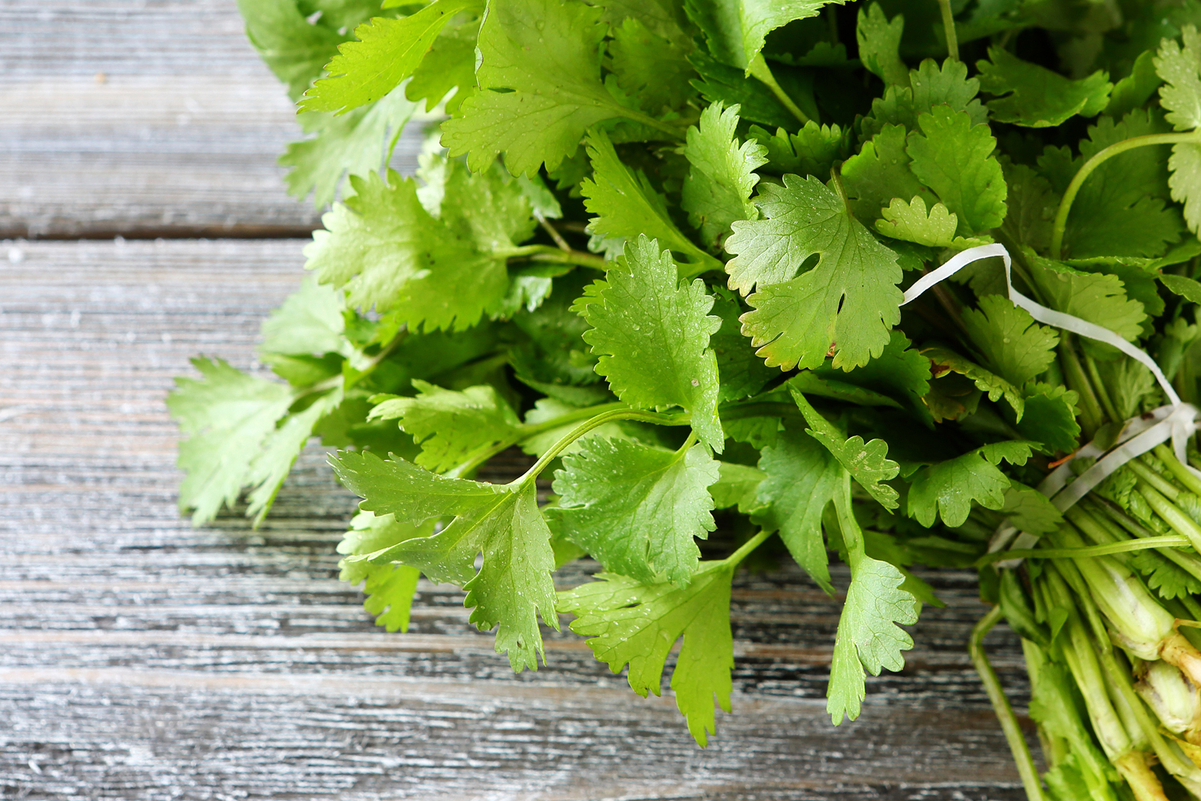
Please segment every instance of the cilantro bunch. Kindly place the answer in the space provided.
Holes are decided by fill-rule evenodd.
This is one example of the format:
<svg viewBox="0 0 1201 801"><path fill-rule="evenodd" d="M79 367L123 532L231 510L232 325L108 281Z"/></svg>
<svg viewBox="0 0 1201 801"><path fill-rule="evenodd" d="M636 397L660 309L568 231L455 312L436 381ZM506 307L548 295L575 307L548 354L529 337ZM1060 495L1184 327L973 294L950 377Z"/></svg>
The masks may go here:
<svg viewBox="0 0 1201 801"><path fill-rule="evenodd" d="M996 606L978 628L972 649L1034 799L1045 791L979 642L1001 617L1024 637L1053 797L1141 798L1201 788L1201 717L1175 713L1201 682L1201 637L1176 621L1201 619L1201 483L1168 447L1130 461L1066 515L1036 489L1048 472L1085 442L1112 442L1126 421L1165 402L1148 369L1115 349L1039 323L1009 300L1000 261L980 262L902 308L903 289L963 249L1000 242L1013 257L1013 285L1045 306L1098 325L1150 352L1187 402L1201 390L1201 264L1201 5L1194 1L900 0L853 5L814 0L758 4L737 0L433 0L240 0L251 40L297 101L308 137L283 155L292 192L332 206L305 252L311 276L264 325L261 358L281 380L262 379L205 358L168 400L185 433L181 506L203 524L249 489L247 512L258 524L309 437L341 450L331 461L340 481L365 499L341 546L343 579L366 584L368 610L388 629L405 628L418 577L462 585L474 625L490 630L515 670L538 667L543 625L558 629L560 616L639 694L657 693L677 642L670 683L691 732L703 746L731 692L730 586L734 573L756 549L793 559L834 597L831 551L850 568L831 667L828 708L834 723L860 714L868 673L900 669L922 604L939 602L911 566L980 567L982 596ZM418 115L433 123L416 178L388 168L401 129ZM528 471L505 485L478 479L489 461L516 448L528 455ZM554 570L587 554L604 569L578 588L556 591ZM1007 526L1043 538L1017 554L986 555L993 532ZM720 519L734 546L700 550Z"/></svg>

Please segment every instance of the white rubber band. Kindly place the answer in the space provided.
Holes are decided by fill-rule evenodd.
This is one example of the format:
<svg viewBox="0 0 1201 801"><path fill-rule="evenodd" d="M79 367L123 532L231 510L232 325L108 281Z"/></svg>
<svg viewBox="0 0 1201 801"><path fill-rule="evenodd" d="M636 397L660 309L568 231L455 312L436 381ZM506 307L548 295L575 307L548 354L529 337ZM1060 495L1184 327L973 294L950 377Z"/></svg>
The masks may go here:
<svg viewBox="0 0 1201 801"><path fill-rule="evenodd" d="M1070 315L1044 307L1015 289L1012 283L1012 259L1006 248L998 243L969 248L958 254L913 284L904 294L902 306L910 303L930 288L975 262L987 258L1002 258L1008 297L1017 306L1025 310L1037 321L1114 347L1147 367L1163 390L1169 404L1143 415L1127 420L1116 442L1106 452L1094 441L1077 450L1041 482L1038 488L1063 513L1128 461L1169 440L1179 461L1200 477L1201 473L1187 462L1187 443L1196 431L1199 410L1190 404L1183 403L1158 365L1148 354L1106 328ZM1034 546L1039 537L1006 524L999 528L990 542L989 553L1012 548L1024 549ZM1096 458L1096 462L1073 480L1072 461L1081 458ZM1013 567L1021 563L1020 558L999 563L1000 567Z"/></svg>

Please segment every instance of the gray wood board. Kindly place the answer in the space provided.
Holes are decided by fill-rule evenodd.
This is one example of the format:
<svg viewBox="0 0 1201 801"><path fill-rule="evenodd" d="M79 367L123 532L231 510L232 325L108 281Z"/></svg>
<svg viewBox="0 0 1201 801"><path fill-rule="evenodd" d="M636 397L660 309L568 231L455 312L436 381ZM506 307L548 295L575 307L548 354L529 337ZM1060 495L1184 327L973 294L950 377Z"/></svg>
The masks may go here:
<svg viewBox="0 0 1201 801"><path fill-rule="evenodd" d="M175 428L162 403L174 376L189 373L188 358L202 352L250 369L261 318L298 285L303 241L213 241L4 243L0 250L0 688L0 798L396 798L1022 799L1002 735L963 649L970 627L982 611L970 573L931 575L948 607L924 611L904 673L872 679L861 720L834 729L824 712L824 688L839 607L792 567L762 575L739 574L731 611L736 643L734 715L722 715L708 750L695 748L670 697L640 699L571 633L547 631L547 666L514 675L488 635L470 628L459 589L422 581L409 634L385 633L361 609L362 594L338 581L335 547L355 500L334 483L318 446L306 450L262 530L231 514L210 528L192 529L176 512ZM995 664L1020 705L1028 692L1016 637L1001 629L989 638ZM564 587L584 579L587 565L563 577Z"/></svg>
<svg viewBox="0 0 1201 801"><path fill-rule="evenodd" d="M0 145L0 237L302 236L320 223L311 199L301 202L286 195L282 169L275 161L289 142L304 138L283 87L260 61L245 36L235 0L90 0L80 3L0 0ZM419 126L414 123L398 145L392 163L402 171L413 171L420 144Z"/></svg>

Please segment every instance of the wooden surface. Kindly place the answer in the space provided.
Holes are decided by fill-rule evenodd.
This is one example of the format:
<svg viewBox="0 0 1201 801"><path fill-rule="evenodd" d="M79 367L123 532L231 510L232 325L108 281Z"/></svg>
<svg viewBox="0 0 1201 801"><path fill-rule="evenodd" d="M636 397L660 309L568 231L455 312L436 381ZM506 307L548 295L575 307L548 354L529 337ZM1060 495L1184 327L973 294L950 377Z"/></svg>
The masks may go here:
<svg viewBox="0 0 1201 801"><path fill-rule="evenodd" d="M891 799L1021 799L1017 773L962 646L981 609L970 574L938 575L947 610L925 610L904 673L872 680L862 719L835 729L825 717L823 695L838 609L795 570L736 578L732 610L737 659L733 716L719 715L719 732L705 751L694 747L670 698L640 700L572 635L547 632L547 666L515 676L486 636L469 627L459 590L422 582L408 635L384 633L361 611L361 594L337 581L335 546L355 501L332 481L319 447L306 452L261 531L232 515L205 529L191 529L176 513L175 429L162 398L195 353L213 354L250 369L260 321L299 281L303 240L253 238L306 232L315 219L311 209L285 198L274 157L296 130L282 92L245 43L232 1L55 3L0 1L0 236L33 234L67 241L0 243L0 799ZM1015 638L1002 630L989 638L999 672L1020 705L1027 692ZM187 236L222 233L243 239L194 240Z"/></svg>

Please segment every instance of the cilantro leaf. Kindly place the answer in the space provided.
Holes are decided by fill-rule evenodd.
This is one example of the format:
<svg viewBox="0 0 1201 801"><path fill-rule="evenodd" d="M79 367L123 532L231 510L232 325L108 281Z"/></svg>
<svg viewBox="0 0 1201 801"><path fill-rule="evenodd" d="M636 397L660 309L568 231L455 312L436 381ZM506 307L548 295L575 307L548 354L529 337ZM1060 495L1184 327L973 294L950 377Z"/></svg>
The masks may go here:
<svg viewBox="0 0 1201 801"><path fill-rule="evenodd" d="M750 126L748 135L766 148L766 161L758 171L780 175L788 174L828 176L835 162L842 160L846 157L850 130L841 128L837 125L820 125L810 120L796 134L779 127L773 134L756 125Z"/></svg>
<svg viewBox="0 0 1201 801"><path fill-rule="evenodd" d="M704 269L720 269L720 262L702 250L681 233L672 221L663 196L654 189L641 171L631 169L621 161L607 135L597 130L587 138L587 151L593 167L593 176L581 182L580 187L588 211L596 216L588 223L588 231L594 235L632 240L642 234L657 240L670 250L690 256Z"/></svg>
<svg viewBox="0 0 1201 801"><path fill-rule="evenodd" d="M877 241L863 225L852 216L841 198L816 178L783 177L783 186L763 185L756 199L764 219L734 223L734 234L727 242L727 250L737 256L726 265L731 287L746 293L758 284L760 288L746 300L754 310L742 317L743 329L768 365L786 369L815 367L823 363L833 343L835 366L845 369L864 364L882 351L889 338L889 329L899 321L901 271L895 254ZM811 256L820 256L815 266L794 278Z"/></svg>
<svg viewBox="0 0 1201 801"><path fill-rule="evenodd" d="M720 251L734 221L755 219L759 213L750 198L758 178L754 171L766 162L766 148L753 140L739 144L735 131L739 122L738 107L724 108L721 103L715 103L702 112L698 125L688 129L686 145L682 151L692 166L684 183L681 206L688 213L691 224L700 230L702 239L708 247Z"/></svg>
<svg viewBox="0 0 1201 801"><path fill-rule="evenodd" d="M703 442L719 453L724 439L716 412L719 386L716 357L709 347L710 337L721 327L720 319L707 315L714 302L699 279L681 285L673 259L654 241L642 236L626 245L624 266L618 261L608 272L605 280L596 282L576 306L592 328L582 336L600 358L595 371L606 378L616 397L637 408L663 410L678 405L691 413L691 425Z"/></svg>
<svg viewBox="0 0 1201 801"><path fill-rule="evenodd" d="M1057 310L1099 325L1132 342L1138 339L1146 315L1141 303L1128 298L1120 279L1108 273L1088 273L1074 269L1065 264L1031 255L1030 268L1032 278L1049 306Z"/></svg>
<svg viewBox="0 0 1201 801"><path fill-rule="evenodd" d="M828 565L828 557L822 531L823 514L841 485L843 469L828 450L812 437L800 432L785 429L777 439L775 444L762 450L759 467L765 477L758 488L758 502L761 508L755 511L754 520L765 529L776 530L798 564L829 594L833 594Z"/></svg>
<svg viewBox="0 0 1201 801"><path fill-rule="evenodd" d="M426 111L431 110L445 99L445 112L450 115L456 115L465 99L476 92L476 77L475 46L478 36L479 18L472 16L469 22L444 27L405 85L405 96L414 102L425 100Z"/></svg>
<svg viewBox="0 0 1201 801"><path fill-rule="evenodd" d="M340 561L340 579L353 585L365 582L364 609L376 619L376 625L385 627L388 632L408 630L411 606L421 572L415 568L395 563L377 564L353 557L366 555L390 547L403 540L428 536L433 533L434 521L418 526L400 523L391 515L377 516L370 512L360 511L354 518L345 536L338 546L338 552L346 557Z"/></svg>
<svg viewBox="0 0 1201 801"><path fill-rule="evenodd" d="M983 446L958 457L926 467L915 474L911 482L907 503L907 514L926 527L933 526L937 516L947 526L954 527L962 525L967 519L973 502L989 509L1000 509L1004 506L1006 489L1010 486L1010 481L997 467L1002 460L1018 465L1025 464L1031 453L1031 443L1019 441L1008 441Z"/></svg>
<svg viewBox="0 0 1201 801"><path fill-rule="evenodd" d="M301 199L313 191L315 205L320 208L334 201L346 175L364 176L376 172L387 165L403 128L416 108L400 91L394 91L368 108L357 109L342 116L323 113L311 113L300 116L300 123L306 132L317 134L314 138L290 144L278 162L290 168L286 178L289 194Z"/></svg>
<svg viewBox="0 0 1201 801"><path fill-rule="evenodd" d="M758 488L766 477L763 471L755 467L727 462L719 462L719 480L708 488L716 509L736 508L744 514L750 514L759 506L758 495Z"/></svg>
<svg viewBox="0 0 1201 801"><path fill-rule="evenodd" d="M935 203L928 209L922 196L914 196L910 202L894 197L888 207L881 209L882 218L875 223L876 230L887 236L927 247L965 249L974 245L983 244L985 240L967 238L956 236L958 225L958 216L949 212L942 203Z"/></svg>
<svg viewBox="0 0 1201 801"><path fill-rule="evenodd" d="M1169 160L1169 168L1171 172L1169 183L1172 199L1183 204L1184 219L1190 230L1195 234L1201 234L1201 144L1191 143L1178 143L1173 146L1172 155Z"/></svg>
<svg viewBox="0 0 1201 801"><path fill-rule="evenodd" d="M1181 598L1201 593L1201 581L1163 555L1153 550L1146 550L1132 554L1130 565L1136 571L1146 577L1147 585L1161 597L1166 599Z"/></svg>
<svg viewBox="0 0 1201 801"><path fill-rule="evenodd" d="M918 129L920 115L941 107L946 111L965 112L973 125L987 123L988 111L977 97L980 85L976 78L967 79L967 66L961 62L948 59L940 66L933 59L924 59L917 69L910 70L908 84L899 83L887 87L883 97L873 100L871 114L862 121L864 136L874 136L886 125L900 125L911 131Z"/></svg>
<svg viewBox="0 0 1201 801"><path fill-rule="evenodd" d="M976 65L980 73L979 79L982 90L998 97L988 103L989 113L996 121L1037 128L1058 126L1073 116L1093 117L1102 112L1108 104L1112 86L1105 71L1099 71L1079 80L1071 80L1039 65L1024 61L1002 48L993 46L989 50L989 61L978 61Z"/></svg>
<svg viewBox="0 0 1201 801"><path fill-rule="evenodd" d="M411 327L466 329L476 324L485 311L500 303L508 289L507 254L515 244L507 239L507 232L494 226L498 219L485 214L469 218L460 215L459 195L448 186L445 208L453 210L437 221L421 204L415 182L389 170L387 183L374 174L350 179L356 193L324 217L325 231L315 231L313 242L306 248L307 268L316 272L319 281L346 288L349 304L383 312L393 311ZM484 176L475 175L464 182L462 192L497 187ZM518 195L521 191L514 185L510 191ZM477 207L477 198L469 208Z"/></svg>
<svg viewBox="0 0 1201 801"><path fill-rule="evenodd" d="M721 328L710 338L710 345L716 356L720 381L719 402L741 399L756 394L778 375L777 371L766 366L761 359L757 358L749 340L741 334L739 316L742 310L734 294L723 287L715 287L715 301L712 312L721 319Z"/></svg>
<svg viewBox="0 0 1201 801"><path fill-rule="evenodd" d="M1064 387L1035 382L1026 387L1025 412L1016 427L1022 437L1042 444L1047 451L1053 453L1070 453L1076 450L1081 430L1076 418L1078 394Z"/></svg>
<svg viewBox="0 0 1201 801"><path fill-rule="evenodd" d="M321 22L310 24L300 9L297 0L238 0L238 8L246 23L246 32L249 39L273 73L288 86L290 96L295 101L322 72L322 68L346 37Z"/></svg>
<svg viewBox="0 0 1201 801"><path fill-rule="evenodd" d="M950 373L961 375L969 380L981 391L987 393L989 400L995 402L1003 397L1020 421L1024 412L1024 398L1020 390L1010 382L946 348L936 347L923 350L922 354L931 360L934 378L941 378Z"/></svg>
<svg viewBox="0 0 1201 801"><path fill-rule="evenodd" d="M601 44L607 28L600 20L603 11L580 3L564 3L559 0L492 0L480 29L477 47L479 64L476 74L480 91L463 102L458 116L442 124L442 142L453 156L467 154L472 171L484 170L502 151L510 173L532 175L544 164L552 170L576 150L586 130L595 123L615 117L637 115L621 106L602 83L600 74Z"/></svg>
<svg viewBox="0 0 1201 801"><path fill-rule="evenodd" d="M759 79L746 79L742 69L730 66L714 59L701 49L697 49L687 57L700 77L691 83L707 103L721 102L729 106L739 105L741 119L757 122L768 126L790 128L796 125L796 117Z"/></svg>
<svg viewBox="0 0 1201 801"><path fill-rule="evenodd" d="M857 17L856 35L860 59L866 69L879 77L888 85L909 87L909 70L900 58L899 49L904 28L904 17L898 14L889 21L878 3L874 2L865 9L861 7Z"/></svg>
<svg viewBox="0 0 1201 801"><path fill-rule="evenodd" d="M851 579L838 625L827 695L827 710L836 726L846 717L853 720L858 717L866 692L865 669L877 676L883 668L896 671L904 667L902 652L913 647L912 637L898 626L916 623L921 603L903 587L907 581L905 574L894 565L867 556L863 534L851 510L849 482L844 478L835 498L835 509L846 547Z"/></svg>
<svg viewBox="0 0 1201 801"><path fill-rule="evenodd" d="M912 159L906 149L906 131L902 126L889 124L882 127L873 138L863 144L862 150L842 163L840 171L848 196L855 201L853 208L858 217L869 220L880 216L882 208L890 205L894 198L910 198L919 196L931 206L935 204L936 198L918 179L911 169Z"/></svg>
<svg viewBox="0 0 1201 801"><path fill-rule="evenodd" d="M264 443L275 432L277 422L285 416L294 399L289 387L242 373L223 361L198 358L191 362L201 374L203 379L177 378L177 388L167 397L167 407L188 439L179 444L178 465L187 475L180 486L180 510L193 510L192 523L198 526L213 520L223 505L234 505L242 488L249 482L252 462Z"/></svg>
<svg viewBox="0 0 1201 801"><path fill-rule="evenodd" d="M1007 188L1007 213L1002 227L1014 240L1035 251L1046 252L1052 237L1052 222L1060 200L1048 180L1031 167L1002 160L1003 173Z"/></svg>
<svg viewBox="0 0 1201 801"><path fill-rule="evenodd" d="M906 401L909 407L921 413L923 408L921 401L929 391L931 375L931 364L928 358L910 347L911 341L899 330L894 329L891 333L890 341L881 354L865 365L843 373L825 365L809 374L827 386L838 385L860 389L854 397L844 396L849 401L871 405L902 405L894 400L891 404L880 400L898 399ZM803 391L805 386L798 379L807 374L802 373L790 380L789 384ZM868 392L876 396L868 398Z"/></svg>
<svg viewBox="0 0 1201 801"><path fill-rule="evenodd" d="M977 309L966 309L961 316L969 337L974 345L985 357L986 362L997 374L1019 387L1046 370L1055 359L1059 337L1054 329L1037 324L1027 311L1016 306L1007 298L1000 295L988 295L979 299Z"/></svg>
<svg viewBox="0 0 1201 801"><path fill-rule="evenodd" d="M987 126L974 124L969 113L953 111L943 105L918 118L920 132L911 132L908 137L907 150L912 159L911 171L928 187L936 193L950 211L958 216L960 233L967 235L986 231L1002 225L1006 210L1006 187L1000 165L992 154L997 144Z"/></svg>
<svg viewBox="0 0 1201 801"><path fill-rule="evenodd" d="M686 57L687 52L668 39L655 33L638 17L628 17L613 31L613 39L609 47L615 79L623 92L638 99L640 107L650 113L657 113L665 109L677 109L687 104L694 94L690 81L695 72Z"/></svg>
<svg viewBox="0 0 1201 801"><path fill-rule="evenodd" d="M344 113L382 98L411 76L426 55L441 30L455 14L469 9L482 11L482 4L477 0L435 0L431 4L402 19L377 18L355 29L356 40L339 46L339 52L325 68L329 76L316 82L299 104L299 110Z"/></svg>
<svg viewBox="0 0 1201 801"><path fill-rule="evenodd" d="M707 488L719 479L719 467L705 446L698 443L685 450L675 452L628 441L593 438L574 453L563 457L563 469L556 472L553 491L560 496L559 507L553 511L565 535L602 563L605 570L651 584L660 573L669 581L682 587L690 582L701 555L695 541L716 528L711 513L714 503Z"/></svg>
<svg viewBox="0 0 1201 801"><path fill-rule="evenodd" d="M345 353L349 344L344 335L345 322L341 292L320 283L310 276L303 281L299 290L287 298L262 325L263 340L259 351L264 354L319 355L329 353Z"/></svg>
<svg viewBox="0 0 1201 801"><path fill-rule="evenodd" d="M686 0L685 7L691 19L701 30L714 57L722 62L744 70L747 76L751 75L752 65L763 49L767 34L794 21L816 16L824 6L834 3L841 5L846 0L782 0L772 3L763 3L752 0L717 0L703 3L696 0Z"/></svg>
<svg viewBox="0 0 1201 801"><path fill-rule="evenodd" d="M469 620L483 631L497 626L496 651L508 653L513 670L535 669L544 649L536 618L557 629L551 573L555 565L549 530L537 506L534 482L504 487L438 476L398 459L384 461L369 453L344 452L330 460L336 474L345 486L364 498L360 508L380 514L394 514L399 521L417 524L433 518L455 518L452 522L431 536L406 539L371 556L374 562L396 561L415 567L435 581L454 581L469 591L464 605L474 609ZM483 562L476 572L476 556L483 553Z"/></svg>
<svg viewBox="0 0 1201 801"><path fill-rule="evenodd" d="M1165 119L1178 130L1193 130L1201 128L1201 49L1201 34L1192 26L1187 26L1182 33L1183 46L1172 39L1163 39L1154 60L1156 72L1165 83L1160 89L1161 104L1168 112Z"/></svg>
<svg viewBox="0 0 1201 801"><path fill-rule="evenodd" d="M491 385L472 386L462 391L447 390L419 380L414 380L413 385L419 392L418 396L385 399L373 408L368 420L397 420L402 430L411 435L423 448L415 463L439 474L449 471L465 461L472 452L497 443L511 436L520 424L517 414Z"/></svg>
<svg viewBox="0 0 1201 801"><path fill-rule="evenodd" d="M552 397L538 399L533 408L527 412L524 423L528 426L538 426L559 418L568 418L560 425L526 437L519 445L525 452L539 457L546 453L564 437L580 424L579 408ZM592 429L567 446L560 452L564 455L579 452L588 441L594 438L623 439L629 437L618 422L604 424Z"/></svg>
<svg viewBox="0 0 1201 801"><path fill-rule="evenodd" d="M696 742L705 747L708 734L715 731L715 706L729 712L732 687L733 643L729 619L730 590L733 570L723 562L703 563L688 586L681 588L667 582L644 584L619 575L598 574L593 581L559 595L558 610L578 616L570 625L572 631L588 638L588 644L598 660L605 662L615 674L628 664L630 688L645 698L649 691L659 695L666 658L677 639L684 638L670 681L679 707Z"/></svg>
<svg viewBox="0 0 1201 801"><path fill-rule="evenodd" d="M897 463L887 459L888 443L878 438L865 443L862 437L856 436L848 438L814 409L795 385L789 383L788 388L795 402L809 426L807 433L827 449L847 472L870 496L887 509L895 509L898 505L898 494L896 490L883 482L893 479L900 473Z"/></svg>

